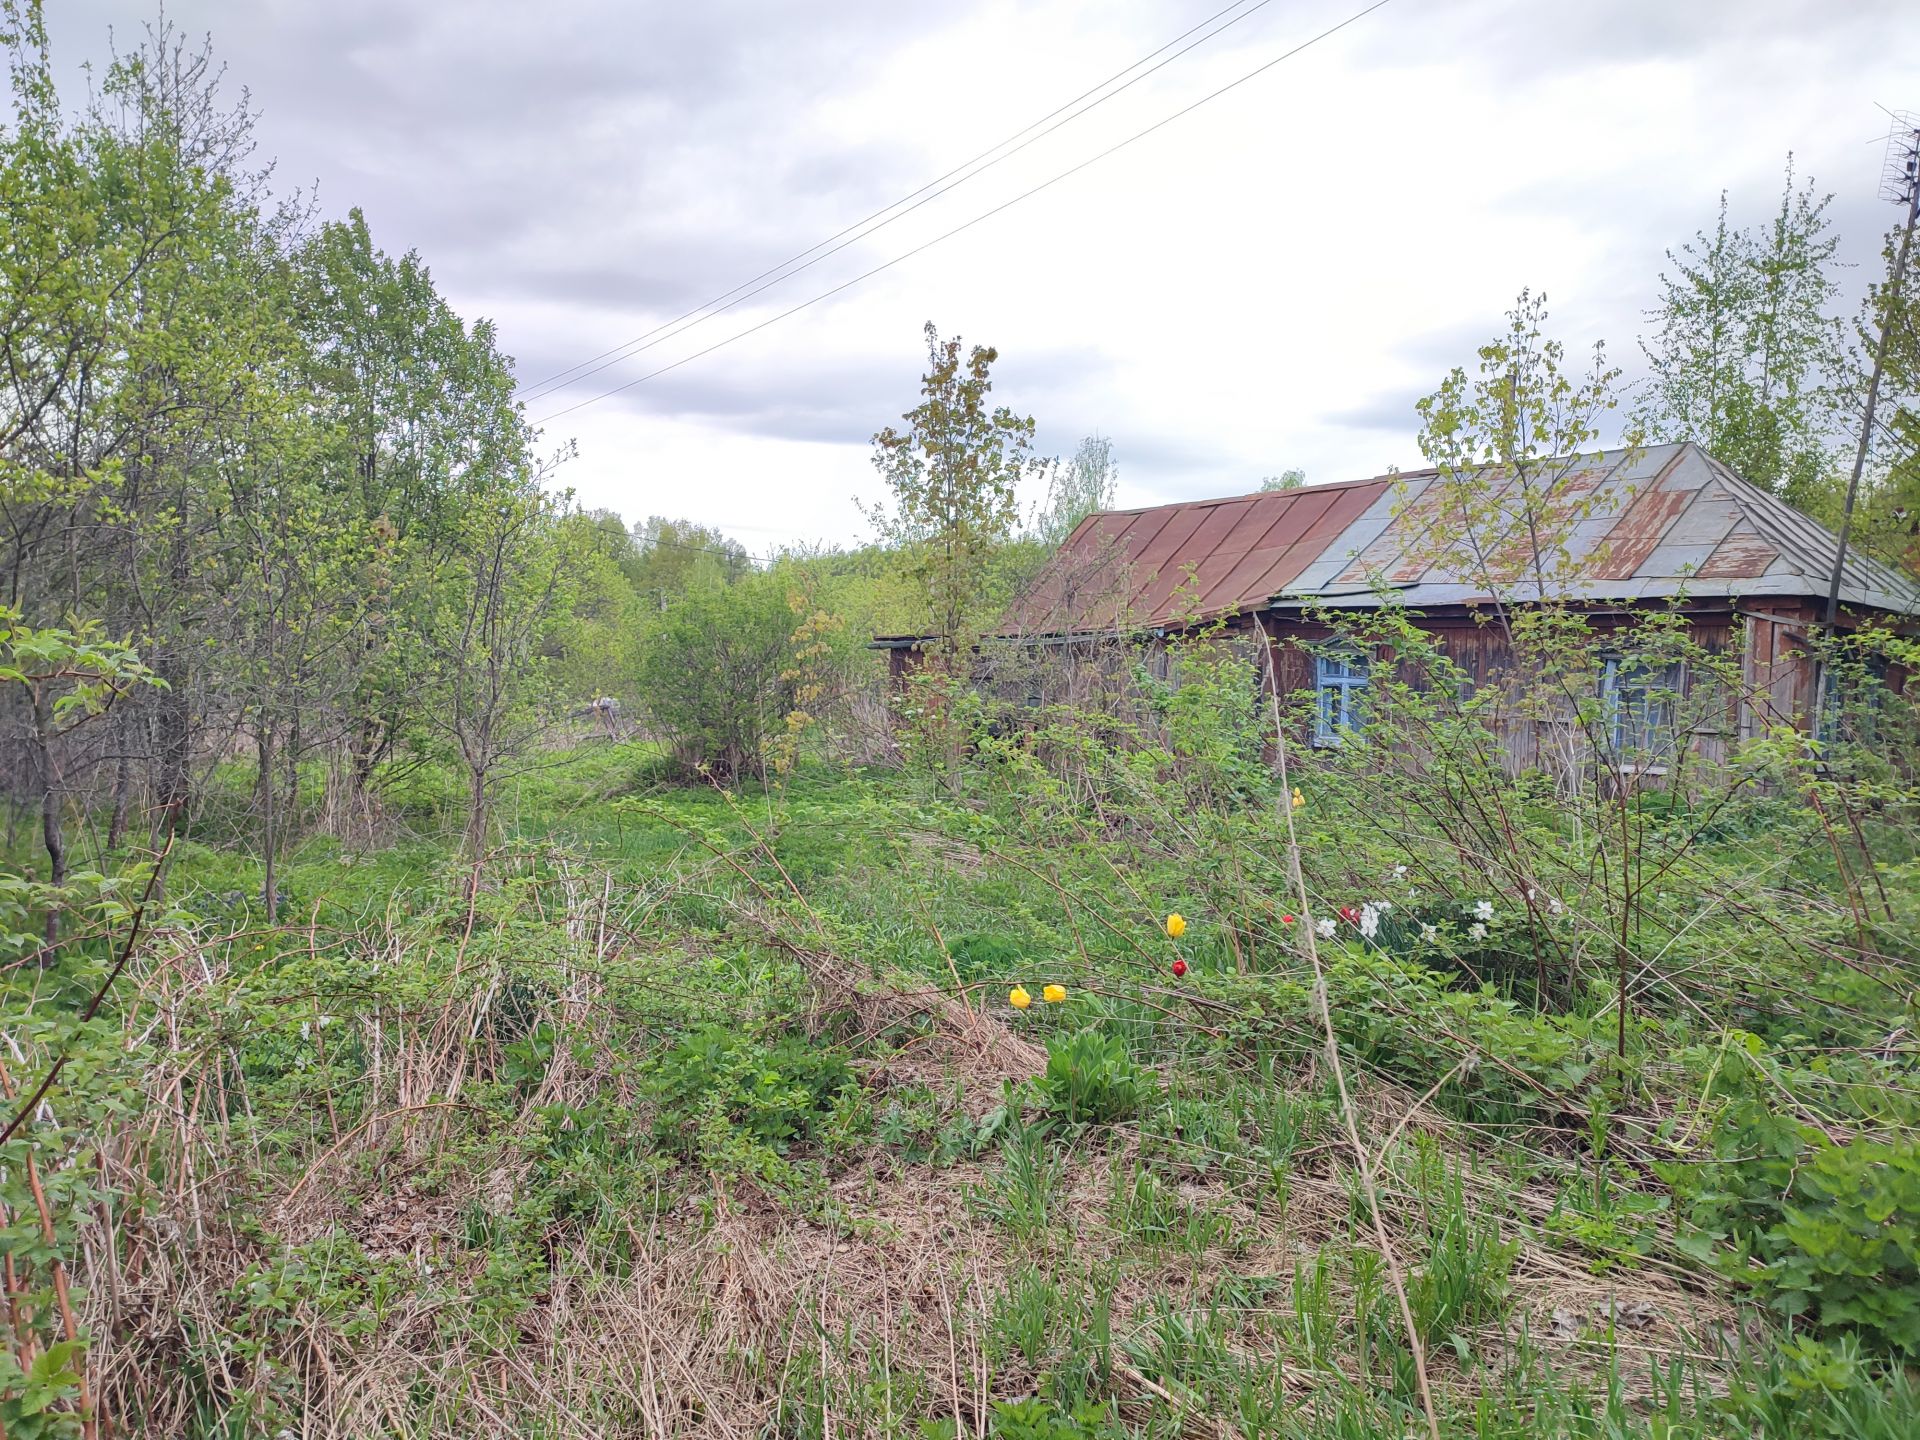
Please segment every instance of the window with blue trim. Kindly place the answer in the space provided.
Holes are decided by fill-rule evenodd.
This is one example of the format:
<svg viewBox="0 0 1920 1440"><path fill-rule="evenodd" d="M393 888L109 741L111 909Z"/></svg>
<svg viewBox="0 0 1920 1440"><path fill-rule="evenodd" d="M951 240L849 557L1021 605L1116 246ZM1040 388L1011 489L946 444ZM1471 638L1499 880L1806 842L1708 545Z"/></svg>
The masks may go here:
<svg viewBox="0 0 1920 1440"><path fill-rule="evenodd" d="M1842 742L1871 743L1877 739L1879 713L1886 691L1888 662L1883 657L1842 650L1819 661L1815 704L1810 726L1812 740L1828 747Z"/></svg>
<svg viewBox="0 0 1920 1440"><path fill-rule="evenodd" d="M1684 682L1684 670L1680 662L1650 663L1629 657L1609 656L1604 660L1600 684L1605 732L1616 765L1655 765L1670 758L1676 746L1676 713Z"/></svg>
<svg viewBox="0 0 1920 1440"><path fill-rule="evenodd" d="M1338 745L1348 731L1365 724L1364 692L1368 682L1368 660L1357 651L1333 651L1315 655L1316 722L1314 739L1317 745Z"/></svg>

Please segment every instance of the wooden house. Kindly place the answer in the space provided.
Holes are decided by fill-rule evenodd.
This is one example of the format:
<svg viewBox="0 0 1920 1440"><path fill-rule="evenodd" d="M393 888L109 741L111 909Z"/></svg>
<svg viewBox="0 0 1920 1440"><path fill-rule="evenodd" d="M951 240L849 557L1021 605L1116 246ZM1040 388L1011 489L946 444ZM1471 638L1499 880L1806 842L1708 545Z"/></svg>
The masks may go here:
<svg viewBox="0 0 1920 1440"><path fill-rule="evenodd" d="M1491 609L1539 602L1523 514L1501 510L1500 496L1518 492L1509 480L1491 479L1479 520L1491 566L1465 566L1433 541L1449 499L1439 473L1428 470L1258 494L1097 513L1081 522L1004 620L1002 636L1029 650L1086 655L1124 639L1157 655L1173 635L1214 623L1256 645L1264 636L1282 693L1311 691L1318 697L1312 739L1329 744L1362 708L1374 658L1337 644L1323 613L1401 605L1477 686L1497 682L1511 666L1505 627L1488 623ZM1783 722L1817 729L1824 681L1808 643L1820 630L1839 543L1829 530L1729 470L1696 445L1685 443L1611 452L1568 462L1546 462L1530 482L1564 521L1554 545L1552 597L1583 610L1604 645L1655 607L1678 612L1703 647L1740 656L1742 693L1721 719L1695 732L1694 745L1722 753L1738 739ZM1920 628L1920 584L1884 564L1850 550L1841 572L1839 626L1878 621ZM1608 662L1596 668L1626 726L1647 714L1649 693L1676 680ZM1545 721L1516 721L1502 737L1517 767L1550 761ZM899 677L926 643L922 637L881 637ZM1506 567L1497 588L1484 578Z"/></svg>

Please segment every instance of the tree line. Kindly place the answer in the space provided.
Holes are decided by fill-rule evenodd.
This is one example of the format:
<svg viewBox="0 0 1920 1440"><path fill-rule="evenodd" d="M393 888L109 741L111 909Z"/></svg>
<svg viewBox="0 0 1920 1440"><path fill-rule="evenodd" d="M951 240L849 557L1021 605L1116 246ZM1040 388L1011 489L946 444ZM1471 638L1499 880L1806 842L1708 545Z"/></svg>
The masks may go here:
<svg viewBox="0 0 1920 1440"><path fill-rule="evenodd" d="M868 510L879 540L863 549L757 557L717 530L688 520L580 511L554 483L566 449L545 450L516 399L513 366L492 326L455 313L420 256L382 251L362 213L324 221L305 196L277 194L254 149L252 112L221 101L218 68L164 24L107 67L85 106L70 113L58 92L38 3L0 4L14 105L0 148L0 569L0 743L13 854L31 821L44 883L65 885L79 853L102 857L210 822L240 771L250 798L229 820L265 861L264 907L277 909L276 865L290 840L316 824L365 839L383 828L382 784L426 763L457 775L466 850L490 844L495 792L571 708L602 694L620 696L686 771L730 779L790 763L804 744L884 730L884 700L866 637L883 629L921 634L950 655L966 649L1080 518L1114 502L1117 467L1111 442L1093 435L1063 464L1036 452L1034 419L991 398L995 351L928 328L920 402L873 438L887 500ZM1761 227L1736 227L1724 198L1716 222L1670 254L1648 322L1632 426L1651 439L1689 439L1822 519L1835 519L1860 401L1861 351L1884 317L1894 330L1881 428L1856 530L1862 546L1914 566L1920 558L1920 334L1913 285L1872 285L1860 316L1844 319L1829 201L1790 168L1778 211ZM1289 489L1305 477L1292 469L1263 483Z"/></svg>

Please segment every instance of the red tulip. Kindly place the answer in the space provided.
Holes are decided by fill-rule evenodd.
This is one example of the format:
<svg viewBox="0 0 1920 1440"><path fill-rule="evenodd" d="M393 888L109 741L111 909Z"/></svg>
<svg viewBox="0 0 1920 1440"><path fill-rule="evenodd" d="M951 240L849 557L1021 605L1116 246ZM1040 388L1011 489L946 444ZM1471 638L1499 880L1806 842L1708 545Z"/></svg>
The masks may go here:
<svg viewBox="0 0 1920 1440"><path fill-rule="evenodd" d="M1359 919L1359 912L1356 908L1349 906L1339 907L1338 914L1350 924L1357 924Z"/></svg>
<svg viewBox="0 0 1920 1440"><path fill-rule="evenodd" d="M1289 912L1281 916L1281 923L1289 925L1295 923L1295 916Z"/></svg>
<svg viewBox="0 0 1920 1440"><path fill-rule="evenodd" d="M1184 959L1176 959L1171 966L1172 974L1177 978L1182 977L1187 973L1188 967Z"/></svg>

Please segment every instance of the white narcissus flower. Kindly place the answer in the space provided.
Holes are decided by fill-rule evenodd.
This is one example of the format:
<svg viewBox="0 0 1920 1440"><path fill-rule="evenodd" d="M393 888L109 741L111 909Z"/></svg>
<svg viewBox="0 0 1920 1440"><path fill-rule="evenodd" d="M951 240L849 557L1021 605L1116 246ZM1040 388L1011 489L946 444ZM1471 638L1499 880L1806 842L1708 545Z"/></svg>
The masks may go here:
<svg viewBox="0 0 1920 1440"><path fill-rule="evenodd" d="M1476 922L1469 927L1468 934L1470 938L1476 941L1484 940L1489 932L1484 924Z"/></svg>
<svg viewBox="0 0 1920 1440"><path fill-rule="evenodd" d="M1335 922L1329 918L1323 918L1316 922L1316 933L1322 938L1332 939L1336 932Z"/></svg>
<svg viewBox="0 0 1920 1440"><path fill-rule="evenodd" d="M1393 873L1396 879L1404 879L1408 873L1408 867L1403 863L1394 865Z"/></svg>
<svg viewBox="0 0 1920 1440"><path fill-rule="evenodd" d="M1483 899L1474 904L1474 914L1477 920L1484 922L1491 921L1494 916L1494 907L1492 901Z"/></svg>
<svg viewBox="0 0 1920 1440"><path fill-rule="evenodd" d="M1421 932L1422 942L1429 944L1438 944L1438 932L1436 925L1428 923L1422 925Z"/></svg>
<svg viewBox="0 0 1920 1440"><path fill-rule="evenodd" d="M1549 913L1557 917L1564 914L1566 908L1560 900L1549 896L1548 903Z"/></svg>
<svg viewBox="0 0 1920 1440"><path fill-rule="evenodd" d="M1367 903L1362 906L1358 923L1358 927L1363 937L1370 940L1378 934L1381 912L1384 907L1373 903Z"/></svg>

